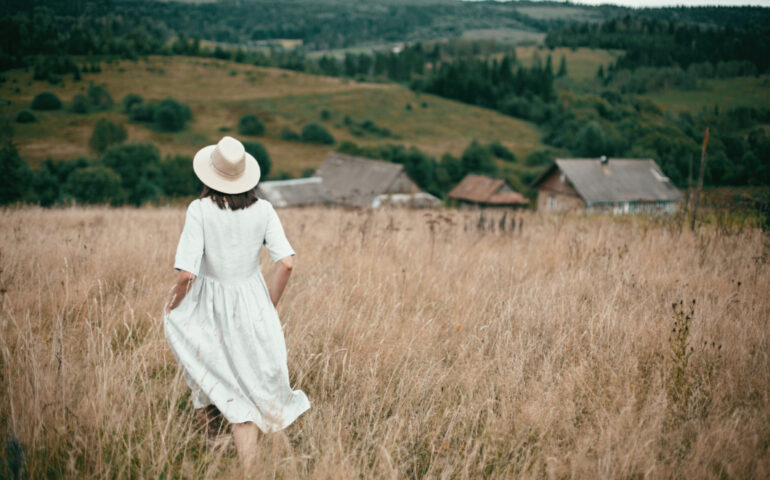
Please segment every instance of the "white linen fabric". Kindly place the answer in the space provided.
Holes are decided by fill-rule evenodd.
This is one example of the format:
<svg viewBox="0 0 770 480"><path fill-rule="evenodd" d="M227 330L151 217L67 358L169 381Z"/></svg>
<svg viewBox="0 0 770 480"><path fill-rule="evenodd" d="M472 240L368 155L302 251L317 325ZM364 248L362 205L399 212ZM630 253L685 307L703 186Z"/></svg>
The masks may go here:
<svg viewBox="0 0 770 480"><path fill-rule="evenodd" d="M285 341L278 314L270 299L268 289L259 267L259 252L264 243L274 262L294 254L275 211L270 203L261 199L245 209L236 210L220 209L209 197L190 202L176 254L174 268L198 275L187 294L178 306L163 318L165 335L192 391L193 403L196 409L213 403L230 423L253 421L264 433L284 429L311 406L302 390L292 390L289 381Z"/></svg>

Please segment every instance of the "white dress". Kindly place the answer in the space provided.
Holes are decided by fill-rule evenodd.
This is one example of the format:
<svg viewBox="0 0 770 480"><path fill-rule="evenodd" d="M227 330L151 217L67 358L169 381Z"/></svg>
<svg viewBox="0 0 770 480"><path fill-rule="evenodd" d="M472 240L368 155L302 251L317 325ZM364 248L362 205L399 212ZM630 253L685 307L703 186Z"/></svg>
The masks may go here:
<svg viewBox="0 0 770 480"><path fill-rule="evenodd" d="M289 381L285 340L278 315L270 299L268 289L259 267L259 253L263 243L274 261L294 254L271 203L261 199L247 208L233 211L220 209L210 198L192 201L187 210L185 224L177 249L174 267L197 275L188 293L177 307L164 317L164 331L171 349L184 371L186 380L191 389L194 407L200 408L213 403L230 423L253 421L264 433L284 429L311 406L302 390L292 390Z"/></svg>

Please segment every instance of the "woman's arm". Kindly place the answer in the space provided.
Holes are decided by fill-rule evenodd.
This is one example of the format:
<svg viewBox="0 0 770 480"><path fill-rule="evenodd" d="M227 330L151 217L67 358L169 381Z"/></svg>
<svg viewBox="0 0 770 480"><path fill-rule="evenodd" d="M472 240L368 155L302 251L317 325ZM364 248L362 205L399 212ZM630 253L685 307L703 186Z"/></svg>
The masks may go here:
<svg viewBox="0 0 770 480"><path fill-rule="evenodd" d="M176 284L172 290L171 297L167 303L165 309L165 313L167 314L179 305L189 290L196 277L197 276L184 270L180 270L178 276Z"/></svg>
<svg viewBox="0 0 770 480"><path fill-rule="evenodd" d="M269 287L269 292L272 303L276 306L287 284L293 268L293 256L287 256L276 262L276 267L271 284Z"/></svg>

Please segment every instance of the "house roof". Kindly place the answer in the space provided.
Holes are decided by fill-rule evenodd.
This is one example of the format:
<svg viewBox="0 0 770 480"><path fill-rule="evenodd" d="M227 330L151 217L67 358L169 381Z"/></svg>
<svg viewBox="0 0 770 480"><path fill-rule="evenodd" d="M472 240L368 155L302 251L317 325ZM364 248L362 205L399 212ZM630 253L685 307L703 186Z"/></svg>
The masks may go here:
<svg viewBox="0 0 770 480"><path fill-rule="evenodd" d="M557 169L561 171L577 192L587 203L607 203L637 201L681 201L683 196L652 159L610 159L603 165L601 159L556 159L554 164L533 182L534 187L541 183Z"/></svg>
<svg viewBox="0 0 770 480"><path fill-rule="evenodd" d="M411 194L407 193L381 194L374 198L371 207L376 208L384 206L406 207L419 208L431 208L441 205L441 200L427 192L419 192Z"/></svg>
<svg viewBox="0 0 770 480"><path fill-rule="evenodd" d="M332 198L330 193L323 183L322 179L318 177L305 178L277 181L264 181L259 183L257 188L259 193L272 204L277 207L300 206L330 203Z"/></svg>
<svg viewBox="0 0 770 480"><path fill-rule="evenodd" d="M342 154L337 152L330 152L316 172L316 176L323 178L323 182L336 202L366 207L370 206L374 197L386 193L400 175L405 172L403 165Z"/></svg>
<svg viewBox="0 0 770 480"><path fill-rule="evenodd" d="M447 194L451 198L477 203L505 205L520 204L527 204L528 200L522 195L514 191L500 192L501 188L506 185L505 180L480 175L468 174Z"/></svg>

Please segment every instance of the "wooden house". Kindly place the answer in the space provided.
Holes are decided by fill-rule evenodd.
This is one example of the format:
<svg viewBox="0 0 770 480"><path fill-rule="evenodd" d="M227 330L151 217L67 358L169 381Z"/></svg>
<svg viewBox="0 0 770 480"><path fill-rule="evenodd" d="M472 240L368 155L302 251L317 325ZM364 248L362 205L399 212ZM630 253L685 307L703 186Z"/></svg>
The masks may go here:
<svg viewBox="0 0 770 480"><path fill-rule="evenodd" d="M439 200L422 191L408 176L403 166L399 164L332 152L326 158L314 175L323 179L323 185L329 190L333 202L337 204L354 207L369 208L376 208L381 205L388 204L390 199L397 199L400 204L409 205L408 199L420 200L420 204L415 206L422 206L428 195L437 202Z"/></svg>
<svg viewBox="0 0 770 480"><path fill-rule="evenodd" d="M537 209L541 211L554 212L577 211L615 213L675 213L683 200L683 196L652 159L610 159L603 157L591 159L558 159L532 183L538 189Z"/></svg>
<svg viewBox="0 0 770 480"><path fill-rule="evenodd" d="M460 205L473 205L489 207L515 207L524 206L529 203L528 199L514 190L505 180L496 178L473 174L468 174L448 193L448 197L454 200Z"/></svg>

